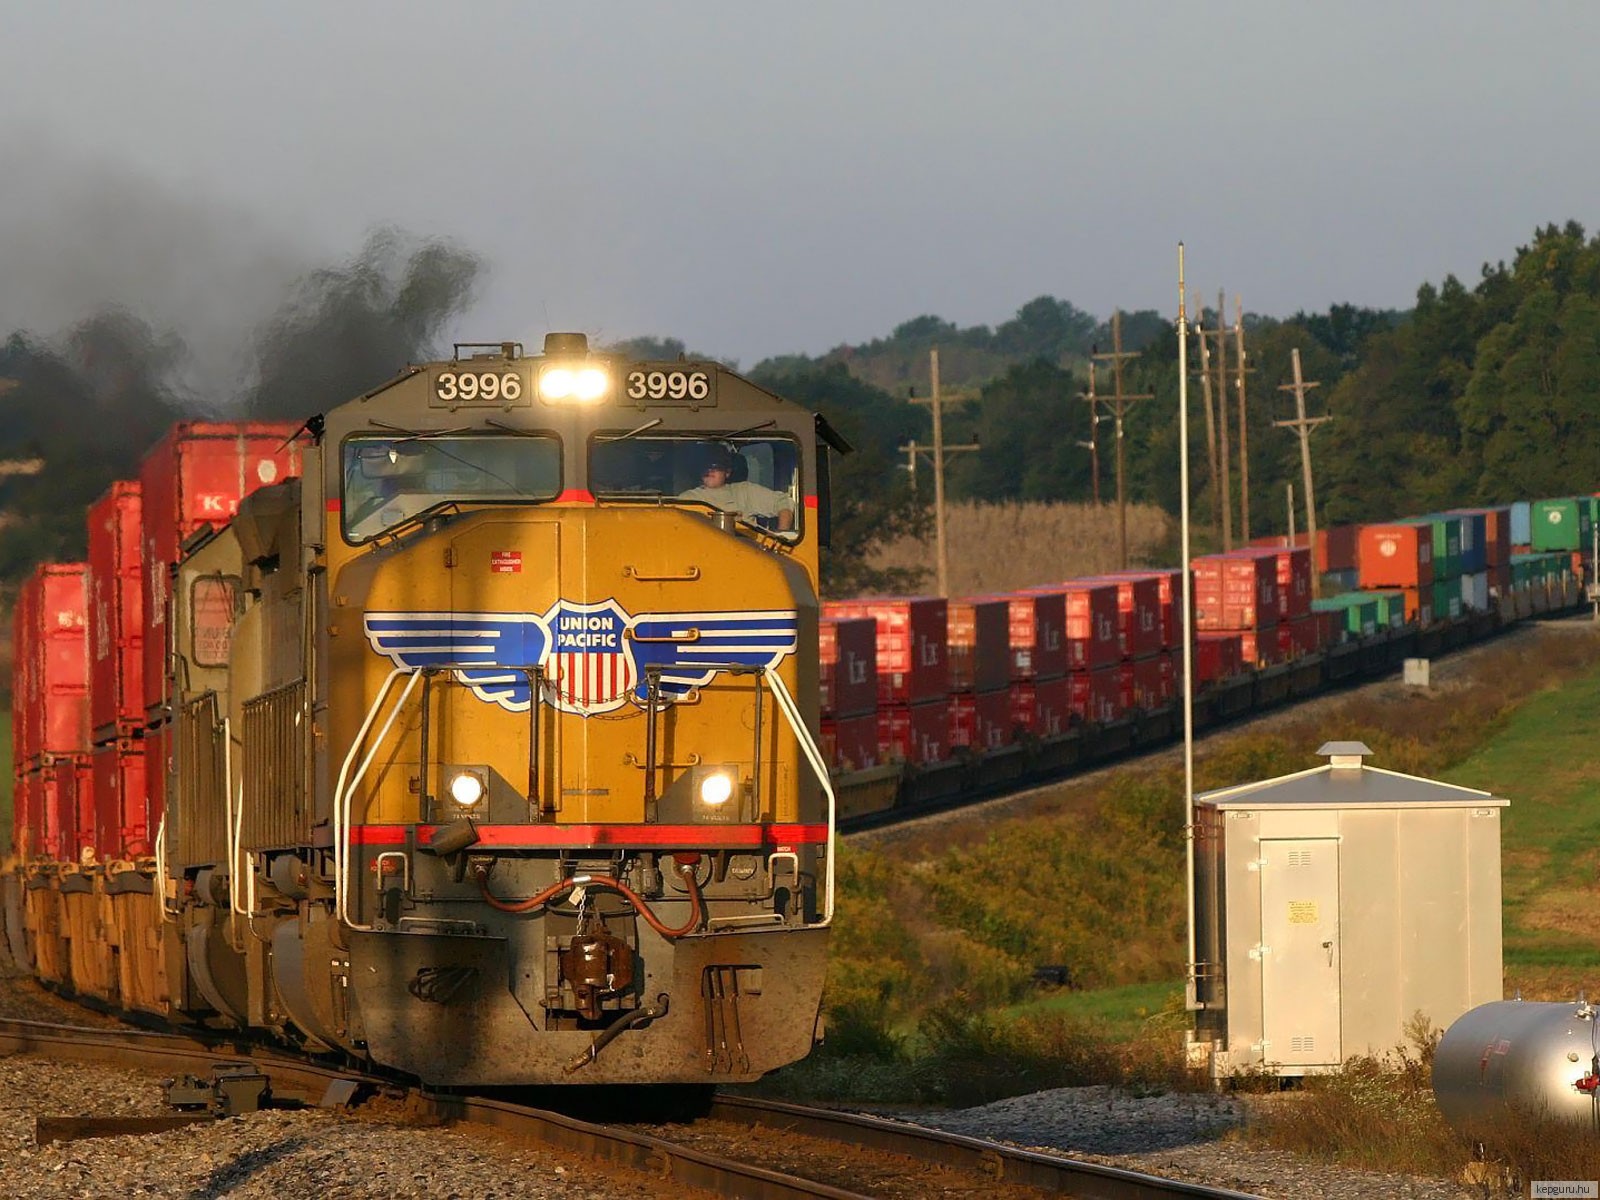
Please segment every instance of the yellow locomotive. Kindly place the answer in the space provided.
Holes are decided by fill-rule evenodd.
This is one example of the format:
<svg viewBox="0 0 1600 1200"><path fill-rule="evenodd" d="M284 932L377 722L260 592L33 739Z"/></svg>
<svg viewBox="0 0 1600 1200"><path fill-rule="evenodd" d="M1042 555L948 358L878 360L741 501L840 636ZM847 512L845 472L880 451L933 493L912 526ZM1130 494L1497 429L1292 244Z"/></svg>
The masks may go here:
<svg viewBox="0 0 1600 1200"><path fill-rule="evenodd" d="M827 443L843 449L819 418L710 361L635 362L591 351L581 334L551 334L540 356L512 344L466 345L310 422L301 477L252 493L229 524L185 551L172 585L169 776L155 866L159 921L146 976L172 1013L267 1029L314 1050L344 1051L440 1084L741 1082L804 1056L815 1040L833 900L834 804L816 730L817 552L827 526Z"/></svg>

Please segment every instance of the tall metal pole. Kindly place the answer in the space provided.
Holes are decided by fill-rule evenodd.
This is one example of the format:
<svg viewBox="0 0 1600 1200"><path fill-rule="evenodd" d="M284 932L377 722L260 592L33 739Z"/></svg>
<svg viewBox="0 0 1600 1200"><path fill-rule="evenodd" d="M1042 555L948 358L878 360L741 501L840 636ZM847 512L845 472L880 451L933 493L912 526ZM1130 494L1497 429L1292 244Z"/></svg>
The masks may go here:
<svg viewBox="0 0 1600 1200"><path fill-rule="evenodd" d="M1236 319L1234 328L1236 349L1236 383L1238 403L1240 492L1240 536L1242 542L1248 543L1250 536L1249 478L1248 461L1248 429L1245 378L1247 373L1242 322L1242 298L1236 294Z"/></svg>
<svg viewBox="0 0 1600 1200"><path fill-rule="evenodd" d="M1320 597L1320 574L1316 569L1316 552L1317 530L1309 441L1310 433L1315 427L1333 418L1329 416L1306 418L1305 393L1319 384L1303 381L1298 347L1292 350L1293 384L1280 386L1279 390L1291 391L1295 394L1297 417L1293 420L1274 421L1274 426L1294 428L1300 440L1303 480L1306 496L1308 533L1312 559L1312 596Z"/></svg>
<svg viewBox="0 0 1600 1200"><path fill-rule="evenodd" d="M938 595L948 597L948 568L945 517L944 469L944 452L942 430L942 405L940 383L939 353L936 347L930 350L930 360L933 420L936 541L936 562Z"/></svg>
<svg viewBox="0 0 1600 1200"><path fill-rule="evenodd" d="M1220 450L1220 477L1222 501L1222 542L1224 551L1232 550L1232 487L1228 406L1227 402L1226 331L1224 311L1225 292L1219 289L1218 298L1216 339L1218 423ZM1202 341L1207 335L1202 331Z"/></svg>
<svg viewBox="0 0 1600 1200"><path fill-rule="evenodd" d="M1187 364L1188 323L1184 305L1184 245L1178 244L1178 338L1180 511L1182 586L1182 611L1180 625L1183 647L1184 811L1188 951L1186 969L1186 1008L1198 1009L1197 982L1198 971L1195 908L1195 852L1193 725L1193 653L1189 497Z"/></svg>

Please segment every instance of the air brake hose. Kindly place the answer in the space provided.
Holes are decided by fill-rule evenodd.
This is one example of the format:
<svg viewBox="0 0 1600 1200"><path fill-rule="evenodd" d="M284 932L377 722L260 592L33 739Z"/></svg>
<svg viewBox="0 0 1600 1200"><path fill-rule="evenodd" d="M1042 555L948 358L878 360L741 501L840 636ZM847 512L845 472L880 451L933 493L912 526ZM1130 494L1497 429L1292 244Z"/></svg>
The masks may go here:
<svg viewBox="0 0 1600 1200"><path fill-rule="evenodd" d="M687 935L701 924L703 917L703 902L692 863L680 863L676 868L685 883L691 903L689 921L677 928L668 927L658 919L641 896L620 880L603 876L575 876L566 878L523 900L513 901L502 900L490 892L488 882L489 869L482 864L474 866L474 876L485 902L498 911L515 914L529 912L546 906L560 896L578 887L597 887L612 890L622 895L653 930L664 938L673 939Z"/></svg>

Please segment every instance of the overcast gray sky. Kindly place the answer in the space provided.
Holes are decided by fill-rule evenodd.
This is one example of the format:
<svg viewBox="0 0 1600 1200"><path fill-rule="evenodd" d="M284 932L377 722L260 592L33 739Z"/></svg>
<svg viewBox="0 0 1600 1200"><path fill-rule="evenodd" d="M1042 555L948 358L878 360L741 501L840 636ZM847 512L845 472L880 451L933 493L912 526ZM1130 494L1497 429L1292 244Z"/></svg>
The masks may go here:
<svg viewBox="0 0 1600 1200"><path fill-rule="evenodd" d="M1104 315L1114 306L1175 311L1175 243L1187 241L1191 285L1272 315L1339 302L1405 307L1420 283L1454 272L1471 283L1483 261L1509 257L1544 221L1600 223L1600 154L1596 154L1600 4L1425 3L1207 4L939 2L635 3L52 3L0 0L0 328L51 332L104 302L120 302L224 358L300 270L349 257L376 224L452 239L483 257L488 272L460 337L536 341L552 327L608 338L660 334L742 362L869 339L920 313L994 325L1043 292Z"/></svg>

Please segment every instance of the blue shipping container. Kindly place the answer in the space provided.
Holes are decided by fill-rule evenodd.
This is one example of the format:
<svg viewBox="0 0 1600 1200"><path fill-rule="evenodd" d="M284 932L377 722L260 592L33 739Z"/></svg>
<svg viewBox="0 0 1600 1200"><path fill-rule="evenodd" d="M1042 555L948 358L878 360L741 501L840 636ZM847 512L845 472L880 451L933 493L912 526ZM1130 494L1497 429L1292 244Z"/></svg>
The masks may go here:
<svg viewBox="0 0 1600 1200"><path fill-rule="evenodd" d="M1517 546L1527 546L1531 544L1531 501L1518 501L1511 504L1511 543Z"/></svg>

